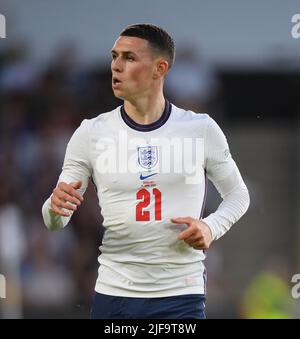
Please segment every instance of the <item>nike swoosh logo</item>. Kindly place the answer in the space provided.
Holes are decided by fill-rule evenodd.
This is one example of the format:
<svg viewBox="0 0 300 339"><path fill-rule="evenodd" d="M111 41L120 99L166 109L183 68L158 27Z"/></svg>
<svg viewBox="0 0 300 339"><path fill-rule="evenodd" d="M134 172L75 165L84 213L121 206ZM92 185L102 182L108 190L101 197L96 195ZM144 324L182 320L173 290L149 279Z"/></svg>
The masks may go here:
<svg viewBox="0 0 300 339"><path fill-rule="evenodd" d="M140 180L144 180L148 178L157 174L158 173L154 173L149 175L143 176L141 173L140 177Z"/></svg>

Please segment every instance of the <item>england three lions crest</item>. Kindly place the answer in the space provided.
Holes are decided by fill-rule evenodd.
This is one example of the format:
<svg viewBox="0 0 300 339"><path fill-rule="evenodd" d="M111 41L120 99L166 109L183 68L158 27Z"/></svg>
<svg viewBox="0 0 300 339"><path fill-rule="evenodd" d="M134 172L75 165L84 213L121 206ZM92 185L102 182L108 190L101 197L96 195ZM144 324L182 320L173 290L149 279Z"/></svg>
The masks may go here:
<svg viewBox="0 0 300 339"><path fill-rule="evenodd" d="M158 159L158 147L156 146L146 146L144 147L138 147L138 162L140 165L142 167L148 170L155 167L157 165Z"/></svg>

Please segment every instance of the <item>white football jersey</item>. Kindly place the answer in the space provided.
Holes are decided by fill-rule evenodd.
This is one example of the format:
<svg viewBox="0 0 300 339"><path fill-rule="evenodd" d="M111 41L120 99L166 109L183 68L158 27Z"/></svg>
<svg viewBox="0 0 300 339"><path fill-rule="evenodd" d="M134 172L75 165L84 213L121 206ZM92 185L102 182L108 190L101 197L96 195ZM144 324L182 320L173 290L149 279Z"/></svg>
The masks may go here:
<svg viewBox="0 0 300 339"><path fill-rule="evenodd" d="M95 290L100 293L119 296L146 297L160 297L187 294L205 294L205 268L203 262L205 255L203 251L194 249L178 238L179 233L188 226L171 223L171 218L190 216L197 219L202 218L206 195L207 177L214 183L224 200L216 212L202 220L209 225L214 239L219 239L245 212L249 203L248 191L231 156L225 136L214 120L207 115L186 111L166 102L166 107L160 119L152 124L146 125L136 124L126 113L123 106L90 120L84 120L79 128L74 133L67 147L63 169L58 181L68 183L80 180L84 183L79 191L83 194L91 178L95 184L104 221L105 232L99 258L100 266ZM57 216L50 209L50 197L43 206L43 214L46 225L50 228L57 228L65 226L70 218Z"/></svg>

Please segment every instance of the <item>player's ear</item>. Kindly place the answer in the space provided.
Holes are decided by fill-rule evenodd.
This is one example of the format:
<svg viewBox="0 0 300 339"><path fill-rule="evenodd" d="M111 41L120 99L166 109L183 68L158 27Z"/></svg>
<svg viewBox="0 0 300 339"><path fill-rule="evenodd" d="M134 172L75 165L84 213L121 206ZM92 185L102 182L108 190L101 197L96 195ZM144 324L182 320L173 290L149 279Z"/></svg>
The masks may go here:
<svg viewBox="0 0 300 339"><path fill-rule="evenodd" d="M169 67L168 61L166 59L162 58L161 58L156 61L153 77L155 79L157 79L165 76L168 71Z"/></svg>

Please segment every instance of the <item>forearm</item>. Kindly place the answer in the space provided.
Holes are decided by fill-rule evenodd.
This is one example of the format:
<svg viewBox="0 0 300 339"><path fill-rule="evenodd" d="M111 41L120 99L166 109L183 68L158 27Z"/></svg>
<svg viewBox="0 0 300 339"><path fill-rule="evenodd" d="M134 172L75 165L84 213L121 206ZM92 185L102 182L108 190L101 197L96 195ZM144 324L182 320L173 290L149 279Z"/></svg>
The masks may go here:
<svg viewBox="0 0 300 339"><path fill-rule="evenodd" d="M61 229L66 226L71 218L71 217L72 216L68 217L61 216L53 212L51 208L51 197L49 197L45 202L43 205L42 210L42 214L44 222L48 229L53 231L56 230ZM67 211L70 212L72 211Z"/></svg>
<svg viewBox="0 0 300 339"><path fill-rule="evenodd" d="M213 240L217 240L227 232L233 224L237 222L243 215L247 210L249 206L250 200L248 190L241 177L237 168L230 176L218 183L215 183L215 185L221 195L223 200L216 211L202 220L210 227L212 234Z"/></svg>

